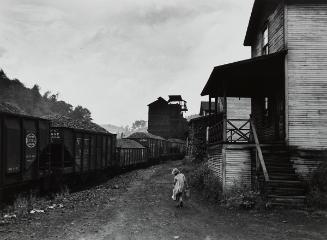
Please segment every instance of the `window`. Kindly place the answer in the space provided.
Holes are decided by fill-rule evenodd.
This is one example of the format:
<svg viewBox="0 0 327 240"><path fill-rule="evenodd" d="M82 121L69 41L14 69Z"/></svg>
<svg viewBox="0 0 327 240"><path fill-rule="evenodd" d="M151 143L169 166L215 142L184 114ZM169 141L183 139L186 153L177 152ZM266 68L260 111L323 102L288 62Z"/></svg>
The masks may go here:
<svg viewBox="0 0 327 240"><path fill-rule="evenodd" d="M265 29L264 27L263 36L263 43L262 54L265 55L269 54L269 36L268 25L266 25Z"/></svg>
<svg viewBox="0 0 327 240"><path fill-rule="evenodd" d="M265 97L264 102L264 113L266 117L268 117L269 111L269 101L268 97Z"/></svg>

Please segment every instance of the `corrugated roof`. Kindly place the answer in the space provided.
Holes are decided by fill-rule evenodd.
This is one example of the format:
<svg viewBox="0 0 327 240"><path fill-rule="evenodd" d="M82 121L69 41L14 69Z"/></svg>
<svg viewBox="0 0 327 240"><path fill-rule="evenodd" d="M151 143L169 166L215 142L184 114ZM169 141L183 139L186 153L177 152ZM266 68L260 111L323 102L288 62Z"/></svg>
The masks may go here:
<svg viewBox="0 0 327 240"><path fill-rule="evenodd" d="M51 121L51 127L61 127L75 129L83 130L101 133L109 133L108 131L96 124L92 122L79 120L75 120L71 118L65 116L59 115L48 115L50 116L45 116L43 117Z"/></svg>
<svg viewBox="0 0 327 240"><path fill-rule="evenodd" d="M131 139L117 139L117 148L122 148L139 149L144 149L145 147L139 143Z"/></svg>
<svg viewBox="0 0 327 240"><path fill-rule="evenodd" d="M128 138L136 139L145 138L154 139L165 140L165 139L159 136L157 136L147 132L134 132L136 133L132 133L129 137L128 135Z"/></svg>

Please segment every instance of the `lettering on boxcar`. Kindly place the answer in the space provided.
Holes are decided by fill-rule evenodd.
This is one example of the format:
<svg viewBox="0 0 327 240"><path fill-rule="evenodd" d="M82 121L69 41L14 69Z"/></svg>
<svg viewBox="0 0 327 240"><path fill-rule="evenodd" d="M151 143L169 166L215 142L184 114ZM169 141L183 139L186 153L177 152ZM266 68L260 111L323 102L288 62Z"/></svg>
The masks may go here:
<svg viewBox="0 0 327 240"><path fill-rule="evenodd" d="M54 141L55 143L55 141L60 139L61 137L60 138L60 134L59 130L55 129L51 129L50 134L52 144Z"/></svg>
<svg viewBox="0 0 327 240"><path fill-rule="evenodd" d="M37 138L35 134L36 133L28 133L26 136L25 141L26 139L26 146L29 148L35 148L37 143Z"/></svg>

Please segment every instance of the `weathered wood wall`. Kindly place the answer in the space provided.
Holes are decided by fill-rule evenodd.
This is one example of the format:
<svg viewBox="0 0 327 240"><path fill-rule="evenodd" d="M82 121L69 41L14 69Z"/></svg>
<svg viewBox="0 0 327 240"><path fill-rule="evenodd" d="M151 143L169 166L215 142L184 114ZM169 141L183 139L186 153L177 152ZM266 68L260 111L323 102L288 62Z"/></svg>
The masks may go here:
<svg viewBox="0 0 327 240"><path fill-rule="evenodd" d="M235 184L242 184L246 185L251 186L251 152L254 147L244 146L240 145L242 144L232 145L225 145L225 153L226 157L225 162L225 189L227 189Z"/></svg>
<svg viewBox="0 0 327 240"><path fill-rule="evenodd" d="M268 18L262 18L258 24L258 30L257 35L252 46L252 57L262 56L263 40L263 31L266 24L268 23L269 47L269 53L274 53L284 49L285 48L284 39L284 5L282 2L273 12L263 13L264 16L268 15Z"/></svg>
<svg viewBox="0 0 327 240"><path fill-rule="evenodd" d="M296 171L302 178L307 179L311 177L313 173L322 161L327 161L327 27L327 2L325 3L314 1L310 3L304 3L301 1L292 0L286 7L286 23L287 35L286 33L288 51L287 60L287 77L286 86L288 90L287 98L288 108L288 141L290 146L294 148L291 155L291 160L294 164Z"/></svg>
<svg viewBox="0 0 327 240"><path fill-rule="evenodd" d="M221 144L208 147L208 166L214 173L217 177L225 190L237 184L242 184L246 185L251 186L251 167L253 146L249 145L235 144Z"/></svg>
<svg viewBox="0 0 327 240"><path fill-rule="evenodd" d="M223 145L221 144L218 145L210 146L207 151L208 153L208 165L209 169L211 169L219 180L219 181L223 187L224 183L224 160Z"/></svg>
<svg viewBox="0 0 327 240"><path fill-rule="evenodd" d="M287 44L288 50L287 61L288 77L287 84L288 94L287 98L288 106L288 126L289 130L288 135L290 145L304 148L315 149L327 149L327 26L327 2L323 4L307 3L295 3L298 1L292 1L293 3L288 5L286 10L287 22Z"/></svg>
<svg viewBox="0 0 327 240"><path fill-rule="evenodd" d="M249 119L249 118L251 111L251 99L249 98L227 98L227 119Z"/></svg>

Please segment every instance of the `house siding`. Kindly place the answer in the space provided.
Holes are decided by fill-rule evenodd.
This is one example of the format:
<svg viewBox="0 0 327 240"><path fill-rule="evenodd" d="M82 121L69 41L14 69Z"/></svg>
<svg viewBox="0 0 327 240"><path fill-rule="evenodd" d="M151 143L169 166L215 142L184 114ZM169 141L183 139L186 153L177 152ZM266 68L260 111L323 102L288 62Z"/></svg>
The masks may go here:
<svg viewBox="0 0 327 240"><path fill-rule="evenodd" d="M301 148L318 149L327 149L327 27L327 4L298 4L294 3L287 6L287 26L288 30L287 35L288 52L287 59L288 79L287 83L288 95L288 135L289 145Z"/></svg>
<svg viewBox="0 0 327 240"><path fill-rule="evenodd" d="M241 184L251 186L251 152L253 148L251 147L239 145L225 145L225 163L225 190L237 184Z"/></svg>
<svg viewBox="0 0 327 240"><path fill-rule="evenodd" d="M327 153L327 27L327 4L319 3L313 3L307 4L296 1L292 1L287 7L287 43L288 47L287 64L287 83L288 94L287 98L288 106L288 142L292 150L290 157L296 171L301 178L305 179L309 179L321 162L326 161Z"/></svg>
<svg viewBox="0 0 327 240"><path fill-rule="evenodd" d="M227 119L249 119L251 111L251 99L249 98L227 98Z"/></svg>
<svg viewBox="0 0 327 240"><path fill-rule="evenodd" d="M217 145L216 145L208 147L208 165L209 169L211 169L216 177L217 177L222 186L224 185L224 162L223 145L221 144Z"/></svg>
<svg viewBox="0 0 327 240"><path fill-rule="evenodd" d="M285 48L284 33L284 4L282 3L277 6L277 7L269 16L267 19L261 19L260 26L262 26L258 30L257 36L256 36L253 44L252 45L252 57L262 56L262 49L263 35L261 30L263 30L266 23L267 21L268 23L269 47L269 53L274 53L282 50Z"/></svg>

